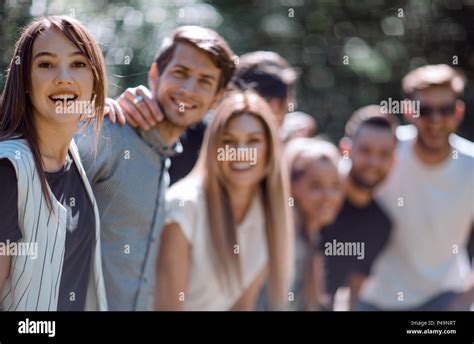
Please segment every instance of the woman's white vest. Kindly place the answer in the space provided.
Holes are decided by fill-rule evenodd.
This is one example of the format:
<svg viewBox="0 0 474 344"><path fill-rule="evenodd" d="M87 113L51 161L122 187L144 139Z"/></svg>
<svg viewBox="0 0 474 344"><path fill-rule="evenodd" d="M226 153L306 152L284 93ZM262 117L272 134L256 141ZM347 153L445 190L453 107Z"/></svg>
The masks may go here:
<svg viewBox="0 0 474 344"><path fill-rule="evenodd" d="M23 139L11 139L0 143L0 158L8 158L16 170L18 189L18 221L23 237L19 242L37 244L37 258L31 255L11 255L11 261L10 274L4 285L1 305L4 311L53 311L57 310L60 283L65 251L67 209L57 200L48 186L54 212L50 213L42 191L39 176L35 167L34 159L27 142ZM88 285L85 310L107 310L107 305L102 270L100 243L100 223L98 210L92 190L81 163L76 145L72 140L70 150L94 209L96 224L91 263L91 271Z"/></svg>

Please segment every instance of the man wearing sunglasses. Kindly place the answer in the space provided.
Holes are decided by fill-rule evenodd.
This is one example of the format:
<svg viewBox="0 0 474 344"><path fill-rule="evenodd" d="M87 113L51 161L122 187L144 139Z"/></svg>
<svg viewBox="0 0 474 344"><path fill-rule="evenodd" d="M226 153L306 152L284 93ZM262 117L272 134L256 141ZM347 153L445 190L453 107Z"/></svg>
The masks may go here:
<svg viewBox="0 0 474 344"><path fill-rule="evenodd" d="M403 90L411 100L419 102L419 113L408 112L403 115L413 126L399 129L396 163L389 176L379 190L377 198L393 220L393 230L387 247L375 263L372 276L362 288L358 310L417 310L421 311L450 310L467 310L474 301L474 276L466 249L474 218L474 154L473 143L454 135L464 115L464 104L461 98L465 83L463 76L452 67L445 65L428 65L411 71L402 81Z"/></svg>

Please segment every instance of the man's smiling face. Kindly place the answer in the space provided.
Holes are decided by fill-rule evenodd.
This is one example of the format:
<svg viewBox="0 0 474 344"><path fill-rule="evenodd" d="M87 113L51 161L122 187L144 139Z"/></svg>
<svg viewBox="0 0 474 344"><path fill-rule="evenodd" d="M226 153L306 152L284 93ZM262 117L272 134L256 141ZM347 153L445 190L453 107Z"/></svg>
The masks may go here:
<svg viewBox="0 0 474 344"><path fill-rule="evenodd" d="M166 67L156 79L156 84L152 78L150 81L152 90L164 110L166 119L174 125L180 127L187 127L200 121L215 103L219 98L220 93L217 92L221 71L207 54L189 44L183 43L178 43L173 54L172 58Z"/></svg>
<svg viewBox="0 0 474 344"><path fill-rule="evenodd" d="M435 153L445 150L449 145L449 135L457 130L463 115L464 109L463 103L459 100L454 92L449 86L443 86L439 85L415 92L415 100L420 101L420 117L412 119L418 130L419 138L419 142L425 150Z"/></svg>

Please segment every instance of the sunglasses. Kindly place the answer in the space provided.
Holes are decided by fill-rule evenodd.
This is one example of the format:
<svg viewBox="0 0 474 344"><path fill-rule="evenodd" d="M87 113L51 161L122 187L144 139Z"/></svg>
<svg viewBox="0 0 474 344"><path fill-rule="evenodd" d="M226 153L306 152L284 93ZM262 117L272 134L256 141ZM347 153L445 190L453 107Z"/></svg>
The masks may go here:
<svg viewBox="0 0 474 344"><path fill-rule="evenodd" d="M439 113L442 117L446 117L450 116L454 114L455 106L455 102L450 104L438 107L433 107L421 105L420 108L420 117L427 117L432 116L435 112Z"/></svg>

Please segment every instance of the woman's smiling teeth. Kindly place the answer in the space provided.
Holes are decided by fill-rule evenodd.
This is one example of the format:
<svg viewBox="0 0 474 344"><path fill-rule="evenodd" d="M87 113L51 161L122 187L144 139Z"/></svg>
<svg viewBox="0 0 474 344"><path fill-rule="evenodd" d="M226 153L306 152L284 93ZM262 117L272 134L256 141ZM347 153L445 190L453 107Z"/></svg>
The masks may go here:
<svg viewBox="0 0 474 344"><path fill-rule="evenodd" d="M54 94L49 96L50 99L54 101L58 101L58 100L62 101L66 101L75 100L77 97L77 95L70 93L65 93L63 94Z"/></svg>
<svg viewBox="0 0 474 344"><path fill-rule="evenodd" d="M235 171L244 171L248 170L253 167L252 166L250 163L251 162L231 162L230 165L231 169Z"/></svg>

